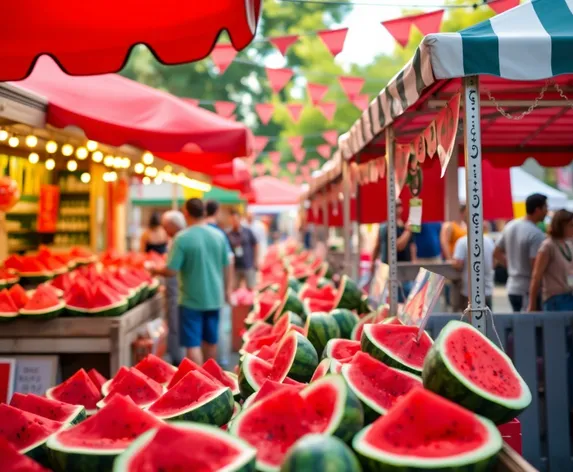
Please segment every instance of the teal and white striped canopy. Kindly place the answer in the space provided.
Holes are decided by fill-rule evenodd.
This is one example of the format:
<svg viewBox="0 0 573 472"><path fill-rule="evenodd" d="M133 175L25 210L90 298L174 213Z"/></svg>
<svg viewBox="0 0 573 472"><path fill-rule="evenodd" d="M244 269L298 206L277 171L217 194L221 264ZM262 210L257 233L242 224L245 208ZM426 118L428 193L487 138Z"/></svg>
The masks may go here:
<svg viewBox="0 0 573 472"><path fill-rule="evenodd" d="M368 108L354 124L347 135L339 140L340 148L345 158L351 158L367 145L372 139L417 101L424 90L436 81L474 75L490 75L512 80L538 80L573 73L573 0L533 0L457 33L444 33L428 35L423 39L414 56L370 104Z"/></svg>

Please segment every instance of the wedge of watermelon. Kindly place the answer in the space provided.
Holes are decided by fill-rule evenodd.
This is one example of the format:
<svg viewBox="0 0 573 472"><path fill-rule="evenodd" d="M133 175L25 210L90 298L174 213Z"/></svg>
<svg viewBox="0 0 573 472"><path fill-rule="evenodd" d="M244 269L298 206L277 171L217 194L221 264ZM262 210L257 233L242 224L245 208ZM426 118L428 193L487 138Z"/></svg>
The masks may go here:
<svg viewBox="0 0 573 472"><path fill-rule="evenodd" d="M196 364L188 358L184 358L181 362L177 370L169 383L167 387L169 389L173 388L186 374L193 371L197 371L199 372L210 380L216 383L219 381L214 377L202 367Z"/></svg>
<svg viewBox="0 0 573 472"><path fill-rule="evenodd" d="M122 366L115 375L115 376L104 383L101 388L101 393L105 396L109 395L109 393L114 387L118 383L122 380L129 371L129 367Z"/></svg>
<svg viewBox="0 0 573 472"><path fill-rule="evenodd" d="M56 276L50 283L53 286L58 289L63 291L65 294L69 291L72 284L72 278L69 272Z"/></svg>
<svg viewBox="0 0 573 472"><path fill-rule="evenodd" d="M240 394L237 375L233 373L225 371L220 367L214 359L209 359L202 365L203 369L207 372L213 377L222 385L227 387L231 389L233 396L236 397Z"/></svg>
<svg viewBox="0 0 573 472"><path fill-rule="evenodd" d="M19 261L19 274L21 279L25 279L25 282L31 284L37 284L53 279L54 273L45 266L44 264L34 257L30 256L22 256Z"/></svg>
<svg viewBox="0 0 573 472"><path fill-rule="evenodd" d="M4 289L0 291L0 321L6 321L15 319L19 315L19 311L17 306L14 302L8 290Z"/></svg>
<svg viewBox="0 0 573 472"><path fill-rule="evenodd" d="M158 357L152 354L148 354L145 358L135 365L135 369L137 369L156 382L163 385L168 385L177 370L177 368Z"/></svg>
<svg viewBox="0 0 573 472"><path fill-rule="evenodd" d="M288 384L274 381L270 380L266 380L262 385L260 390L259 390L246 399L243 406L243 409L249 408L251 406L256 402L264 399L268 397L276 392L283 390L290 390L295 392L299 392L306 386L305 384L293 385Z"/></svg>
<svg viewBox="0 0 573 472"><path fill-rule="evenodd" d="M72 405L32 394L25 395L17 392L13 394L10 405L15 407L23 411L26 411L57 422L74 424L83 421L86 417L86 409L81 405Z"/></svg>
<svg viewBox="0 0 573 472"><path fill-rule="evenodd" d="M264 292L265 296L256 299L253 308L244 321L246 329L248 329L257 321L265 322L272 324L274 314L281 304L281 300L274 293L269 290Z"/></svg>
<svg viewBox="0 0 573 472"><path fill-rule="evenodd" d="M103 282L99 282L95 285L91 299L92 307L89 312L90 315L95 316L118 316L124 313L128 308L128 303L127 298L122 296L116 291Z"/></svg>
<svg viewBox="0 0 573 472"><path fill-rule="evenodd" d="M46 320L56 317L64 311L65 303L59 299L55 288L47 284L42 284L37 287L32 296L26 304L20 311L21 315L30 319Z"/></svg>
<svg viewBox="0 0 573 472"><path fill-rule="evenodd" d="M52 470L43 467L38 463L26 456L21 454L12 444L2 437L0 437L0 456L2 459L2 468L8 472L49 472Z"/></svg>
<svg viewBox="0 0 573 472"><path fill-rule="evenodd" d="M14 284L9 290L10 295L18 309L22 309L28 303L29 299L25 289L19 284Z"/></svg>
<svg viewBox="0 0 573 472"><path fill-rule="evenodd" d="M100 391L105 383L106 383L108 379L107 379L98 371L94 368L93 368L88 371L88 376Z"/></svg>
<svg viewBox="0 0 573 472"><path fill-rule="evenodd" d="M97 407L101 409L110 402L115 395L119 395L129 397L138 406L142 408L146 408L158 399L164 392L165 388L135 368L131 368L123 375L119 381L114 382L113 386L109 391L106 397L97 403Z"/></svg>
<svg viewBox="0 0 573 472"><path fill-rule="evenodd" d="M94 384L84 369L80 369L71 377L57 386L51 388L46 391L46 398L74 405L81 405L85 407L88 415L95 413L97 409L97 404L102 398L99 388Z"/></svg>

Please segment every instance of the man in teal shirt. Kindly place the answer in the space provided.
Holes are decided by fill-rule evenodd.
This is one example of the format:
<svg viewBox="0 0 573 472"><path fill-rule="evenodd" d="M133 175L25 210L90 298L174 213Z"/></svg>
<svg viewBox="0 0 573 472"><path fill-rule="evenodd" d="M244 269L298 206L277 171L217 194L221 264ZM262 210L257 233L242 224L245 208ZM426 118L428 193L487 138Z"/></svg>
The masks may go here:
<svg viewBox="0 0 573 472"><path fill-rule="evenodd" d="M186 354L191 360L200 365L207 359L216 358L219 318L220 311L230 294L229 267L228 253L224 237L216 230L204 223L204 203L199 199L194 198L187 201L184 210L188 225L186 229L178 233L173 241L169 254L166 268L154 272L159 275L169 276L178 275L180 290L179 310L181 343L186 349Z"/></svg>

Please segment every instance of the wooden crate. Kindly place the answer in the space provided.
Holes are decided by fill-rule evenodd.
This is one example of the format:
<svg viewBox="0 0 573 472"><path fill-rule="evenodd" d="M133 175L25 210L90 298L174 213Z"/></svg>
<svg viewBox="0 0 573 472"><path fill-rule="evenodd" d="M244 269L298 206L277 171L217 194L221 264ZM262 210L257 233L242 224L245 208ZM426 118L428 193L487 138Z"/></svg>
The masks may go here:
<svg viewBox="0 0 573 472"><path fill-rule="evenodd" d="M498 462L495 469L495 472L539 472L535 468L525 461L526 460L511 448L511 447L504 443L504 446L500 454Z"/></svg>

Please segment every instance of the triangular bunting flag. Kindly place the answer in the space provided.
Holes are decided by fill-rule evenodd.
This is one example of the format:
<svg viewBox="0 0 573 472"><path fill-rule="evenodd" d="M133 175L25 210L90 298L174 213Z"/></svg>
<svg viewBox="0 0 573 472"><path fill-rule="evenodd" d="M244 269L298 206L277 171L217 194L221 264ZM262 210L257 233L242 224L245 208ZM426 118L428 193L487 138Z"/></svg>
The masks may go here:
<svg viewBox="0 0 573 472"><path fill-rule="evenodd" d="M268 153L269 158L271 162L278 165L281 159L281 155L280 151L272 151Z"/></svg>
<svg viewBox="0 0 573 472"><path fill-rule="evenodd" d="M433 12L420 14L386 21L381 23L402 47L406 47L409 41L412 26L416 26L420 31L421 33L425 35L439 32L444 13L444 10L439 10Z"/></svg>
<svg viewBox="0 0 573 472"><path fill-rule="evenodd" d="M322 135L326 142L328 142L331 146L336 147L338 144L338 132L335 130L331 130L323 133Z"/></svg>
<svg viewBox="0 0 573 472"><path fill-rule="evenodd" d="M322 145L318 145L316 149L317 153L325 159L329 159L330 158L331 150L331 146L328 144L324 144Z"/></svg>
<svg viewBox="0 0 573 472"><path fill-rule="evenodd" d="M497 1L488 2L487 4L497 15L504 12L519 5L521 0L495 0Z"/></svg>
<svg viewBox="0 0 573 472"><path fill-rule="evenodd" d="M306 154L306 152L304 149L300 148L294 148L290 150L297 162L301 162L303 161Z"/></svg>
<svg viewBox="0 0 573 472"><path fill-rule="evenodd" d="M287 140L291 148L299 148L302 146L303 140L304 138L301 136L291 136L293 137L288 137Z"/></svg>
<svg viewBox="0 0 573 472"><path fill-rule="evenodd" d="M280 51L283 56L286 56L286 53L289 47L298 40L299 36L297 35L288 35L286 36L268 38L271 43Z"/></svg>
<svg viewBox="0 0 573 472"><path fill-rule="evenodd" d="M286 166L287 166L287 170L292 174L296 173L297 168L298 166L297 162L294 162L290 161L292 162L288 162Z"/></svg>
<svg viewBox="0 0 573 472"><path fill-rule="evenodd" d="M265 103L255 104L255 110L258 115L260 120L262 124L267 125L270 121L274 112L274 105L270 103L266 104Z"/></svg>
<svg viewBox="0 0 573 472"><path fill-rule="evenodd" d="M326 119L328 121L332 121L334 118L336 112L337 106L336 102L323 102L318 104L317 103L318 110L319 109Z"/></svg>
<svg viewBox="0 0 573 472"><path fill-rule="evenodd" d="M438 33L440 30L444 14L444 9L424 14L417 15L412 17L414 26L425 36L434 33Z"/></svg>
<svg viewBox="0 0 573 472"><path fill-rule="evenodd" d="M368 95L364 94L362 94L354 97L349 100L360 110L365 110L368 108L369 104L369 99Z"/></svg>
<svg viewBox="0 0 573 472"><path fill-rule="evenodd" d="M269 137L265 136L255 136L254 149L256 153L259 153L263 151L267 144L269 140Z"/></svg>
<svg viewBox="0 0 573 472"><path fill-rule="evenodd" d="M233 121L237 121L237 116L234 114L230 115L232 116L227 117L228 120Z"/></svg>
<svg viewBox="0 0 573 472"><path fill-rule="evenodd" d="M308 162L309 168L313 170L314 170L318 169L320 165L320 161L317 159L310 159Z"/></svg>
<svg viewBox="0 0 573 472"><path fill-rule="evenodd" d="M301 175L307 179L310 177L310 168L309 170L308 166L301 166L300 171Z"/></svg>
<svg viewBox="0 0 573 472"><path fill-rule="evenodd" d="M318 84L308 83L308 91L312 102L315 106L321 101L327 92L329 87L325 85Z"/></svg>
<svg viewBox="0 0 573 472"><path fill-rule="evenodd" d="M359 94L366 80L360 77L341 76L338 79L341 86L349 99Z"/></svg>
<svg viewBox="0 0 573 472"><path fill-rule="evenodd" d="M292 118L295 122L299 122L304 106L301 104L287 104L287 108Z"/></svg>
<svg viewBox="0 0 573 472"><path fill-rule="evenodd" d="M336 30L328 31L321 31L317 32L317 34L323 42L332 55L335 56L343 50L344 44L348 30L348 28L344 28Z"/></svg>
<svg viewBox="0 0 573 472"><path fill-rule="evenodd" d="M230 44L217 44L211 54L211 58L213 62L218 69L220 74L223 74L231 63L232 63L237 54L237 52L234 47Z"/></svg>
<svg viewBox="0 0 573 472"><path fill-rule="evenodd" d="M276 177L278 175L279 171L279 166L273 164L270 169L270 172L272 176Z"/></svg>
<svg viewBox="0 0 573 472"><path fill-rule="evenodd" d="M199 99L191 98L183 98L184 102L185 102L194 106L199 106L200 102L200 100Z"/></svg>
<svg viewBox="0 0 573 472"><path fill-rule="evenodd" d="M215 101L214 104L215 112L219 115L226 118L230 117L234 112L236 108L236 103L227 101Z"/></svg>
<svg viewBox="0 0 573 472"><path fill-rule="evenodd" d="M276 93L280 92L294 75L294 73L291 69L281 68L277 69L269 68L265 68L270 85L273 91Z"/></svg>

